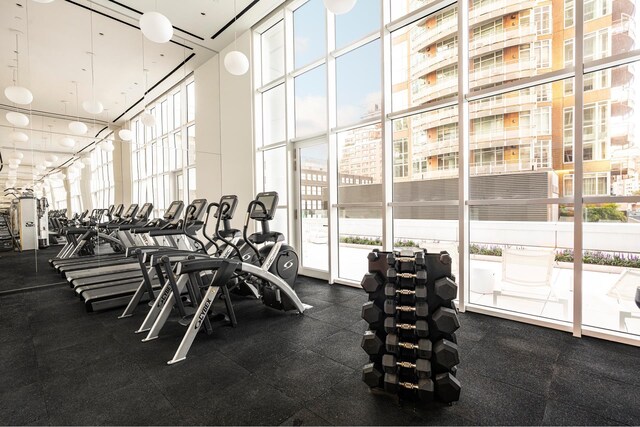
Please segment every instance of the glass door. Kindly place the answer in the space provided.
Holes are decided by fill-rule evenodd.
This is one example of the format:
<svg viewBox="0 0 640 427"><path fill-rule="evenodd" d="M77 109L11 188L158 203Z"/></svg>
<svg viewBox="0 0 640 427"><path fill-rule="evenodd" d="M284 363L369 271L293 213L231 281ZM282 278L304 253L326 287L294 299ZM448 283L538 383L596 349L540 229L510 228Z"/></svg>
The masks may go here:
<svg viewBox="0 0 640 427"><path fill-rule="evenodd" d="M305 145L298 148L299 169L297 167L297 177L299 185L298 200L298 216L299 244L301 263L301 273L307 275L325 279L328 278L329 264L329 229L328 218L329 212L328 151L327 144L323 141L312 145Z"/></svg>

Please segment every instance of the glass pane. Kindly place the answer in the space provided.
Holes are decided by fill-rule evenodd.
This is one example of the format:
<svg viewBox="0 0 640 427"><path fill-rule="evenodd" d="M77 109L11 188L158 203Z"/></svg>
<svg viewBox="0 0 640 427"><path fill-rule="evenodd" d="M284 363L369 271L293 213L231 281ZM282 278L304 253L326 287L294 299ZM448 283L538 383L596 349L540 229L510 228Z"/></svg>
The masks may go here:
<svg viewBox="0 0 640 427"><path fill-rule="evenodd" d="M327 94L326 75L326 65L322 65L295 78L295 114L296 136L299 137L327 130L327 105L326 98Z"/></svg>
<svg viewBox="0 0 640 427"><path fill-rule="evenodd" d="M452 273L458 277L459 254L458 249L458 206L410 206L393 208L393 220L394 250L405 250L426 249L431 253L448 252L452 259Z"/></svg>
<svg viewBox="0 0 640 427"><path fill-rule="evenodd" d="M296 69L308 64L323 57L326 52L326 12L322 0L310 0L302 6L295 10L293 14L294 34L294 60Z"/></svg>
<svg viewBox="0 0 640 427"><path fill-rule="evenodd" d="M640 284L640 196L635 203L584 204L583 219L584 246L582 279L583 285L583 324L589 326L636 335L640 335L640 310L635 303L636 291ZM573 253L568 251L563 262L572 263Z"/></svg>
<svg viewBox="0 0 640 427"><path fill-rule="evenodd" d="M285 124L285 92L284 83L268 91L263 93L262 97L263 103L263 144L268 145L274 143L285 141L286 122Z"/></svg>
<svg viewBox="0 0 640 427"><path fill-rule="evenodd" d="M168 130L168 103L166 100L161 103L161 123L162 135L166 134Z"/></svg>
<svg viewBox="0 0 640 427"><path fill-rule="evenodd" d="M173 120L174 129L176 129L180 127L182 123L181 110L181 92L179 92L173 95L173 104L174 114L173 112L174 122Z"/></svg>
<svg viewBox="0 0 640 427"><path fill-rule="evenodd" d="M457 28L457 7L451 6L437 13L392 33L392 107L394 111L401 110L438 99L455 96L458 87L457 60L458 47Z"/></svg>
<svg viewBox="0 0 640 427"><path fill-rule="evenodd" d="M196 155L195 144L196 132L195 125L187 127L187 136L188 144L187 142L188 161L188 165L190 166L195 164L195 159Z"/></svg>
<svg viewBox="0 0 640 427"><path fill-rule="evenodd" d="M478 0L470 0L469 20L471 25L469 53L470 57L469 72L470 89L479 89L510 81L526 78L564 68L571 59L567 58L563 61L566 44L573 40L574 34L573 29L567 31L561 23L565 16L565 0L554 0L540 6L537 2L534 8L530 2L517 2Z"/></svg>
<svg viewBox="0 0 640 427"><path fill-rule="evenodd" d="M589 0L585 0L583 7L585 27L584 46L585 63L602 58L631 51L638 48L635 42L636 38L637 14L635 1ZM574 0L567 0L573 15L574 5Z"/></svg>
<svg viewBox="0 0 640 427"><path fill-rule="evenodd" d="M382 232L382 222L380 208L342 208L338 210L339 249L338 253L339 265L338 277L346 279L360 281L368 269L367 254L376 248L381 250Z"/></svg>
<svg viewBox="0 0 640 427"><path fill-rule="evenodd" d="M303 267L326 271L328 271L328 190L327 171L328 161L328 148L325 144L312 147L300 149L300 200L302 247L301 255Z"/></svg>
<svg viewBox="0 0 640 427"><path fill-rule="evenodd" d="M398 202L436 200L454 200L458 198L458 134L457 105L416 115L393 121L393 155L394 201Z"/></svg>
<svg viewBox="0 0 640 427"><path fill-rule="evenodd" d="M379 117L381 110L381 83L380 60L380 41L377 40L348 53L336 59L337 126L342 126L369 118Z"/></svg>
<svg viewBox="0 0 640 427"><path fill-rule="evenodd" d="M339 49L368 35L380 29L381 17L381 0L368 0L357 2L351 11L345 14L336 16L336 48Z"/></svg>
<svg viewBox="0 0 640 427"><path fill-rule="evenodd" d="M187 85L187 121L190 122L195 119L195 83L193 82Z"/></svg>
<svg viewBox="0 0 640 427"><path fill-rule="evenodd" d="M287 168L286 147L278 148L264 151L264 191L276 191L279 195L279 201L281 205L286 205L287 201L287 176L286 172Z"/></svg>
<svg viewBox="0 0 640 427"><path fill-rule="evenodd" d="M284 21L280 21L270 28L261 35L262 47L261 45L262 61L262 84L265 84L283 75L285 67L284 56Z"/></svg>
<svg viewBox="0 0 640 427"><path fill-rule="evenodd" d="M559 81L554 83L507 93L469 103L470 119L470 199L547 198L573 195L562 191L563 175L573 169L573 97L562 97L565 82ZM545 206L524 206L517 218L527 218L527 212L534 216L547 214Z"/></svg>
<svg viewBox="0 0 640 427"><path fill-rule="evenodd" d="M394 20L399 18L424 6L430 2L427 0L391 0L391 19Z"/></svg>
<svg viewBox="0 0 640 427"><path fill-rule="evenodd" d="M275 214L274 219L271 223L271 231L277 231L281 233L285 236L285 241L288 241L288 215L286 207L277 209ZM280 200L282 201L282 197Z"/></svg>
<svg viewBox="0 0 640 427"><path fill-rule="evenodd" d="M188 171L188 191L189 191L187 203L190 203L197 198L196 193L196 172L195 168L189 168Z"/></svg>
<svg viewBox="0 0 640 427"><path fill-rule="evenodd" d="M573 224L562 214L572 210L572 206L546 205L534 206L536 212L524 205L516 206L503 205L474 207L470 208L470 302L473 303L556 320L567 321L572 320L572 307L573 263L565 261L573 246ZM523 211L530 211L528 216L523 215Z"/></svg>
<svg viewBox="0 0 640 427"><path fill-rule="evenodd" d="M382 202L382 155L381 124L376 124L343 132L338 134L338 203L357 203Z"/></svg>

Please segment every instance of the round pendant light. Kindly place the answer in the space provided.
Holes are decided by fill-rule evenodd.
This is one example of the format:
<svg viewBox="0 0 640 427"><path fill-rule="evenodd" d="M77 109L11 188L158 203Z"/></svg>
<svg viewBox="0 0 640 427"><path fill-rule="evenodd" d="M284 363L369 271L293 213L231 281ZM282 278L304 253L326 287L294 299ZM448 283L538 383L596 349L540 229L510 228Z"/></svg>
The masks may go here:
<svg viewBox="0 0 640 427"><path fill-rule="evenodd" d="M113 152L115 148L112 141L110 140L106 140L101 143L101 149L106 152L108 153Z"/></svg>
<svg viewBox="0 0 640 427"><path fill-rule="evenodd" d="M19 165L18 163L10 163L8 167L11 169L18 169Z"/></svg>
<svg viewBox="0 0 640 427"><path fill-rule="evenodd" d="M248 71L249 67L249 62L247 57L241 52L235 50L226 54L224 60L224 65L228 72L234 75L238 76L243 75Z"/></svg>
<svg viewBox="0 0 640 427"><path fill-rule="evenodd" d="M80 169L84 169L86 167L84 163L81 161L78 162L74 164Z"/></svg>
<svg viewBox="0 0 640 427"><path fill-rule="evenodd" d="M83 101L82 105L84 110L88 113L96 115L102 113L104 109L104 108L103 104L99 101L98 101L94 99L90 100L87 100Z"/></svg>
<svg viewBox="0 0 640 427"><path fill-rule="evenodd" d="M60 145L66 148L72 148L75 146L76 142L73 138L68 137L64 137L60 142Z"/></svg>
<svg viewBox="0 0 640 427"><path fill-rule="evenodd" d="M14 142L25 143L23 142L28 142L29 138L28 135L23 132L22 132L14 131L16 132L11 132L9 135L9 139Z"/></svg>
<svg viewBox="0 0 640 427"><path fill-rule="evenodd" d="M27 88L19 86L10 86L4 89L4 93L7 99L16 104L26 105L30 104L33 100L33 96L31 92Z"/></svg>
<svg viewBox="0 0 640 427"><path fill-rule="evenodd" d="M24 154L23 153L18 151L14 151L7 155L7 157L9 160L14 159L21 160L24 158Z"/></svg>
<svg viewBox="0 0 640 427"><path fill-rule="evenodd" d="M20 165L21 161L20 159L9 159L8 161L10 165L16 165L16 166Z"/></svg>
<svg viewBox="0 0 640 427"><path fill-rule="evenodd" d="M89 166L92 164L91 157L88 156L81 159L81 161L84 165Z"/></svg>
<svg viewBox="0 0 640 427"><path fill-rule="evenodd" d="M124 129L119 130L118 135L122 141L131 141L133 137L133 134L131 130L123 128Z"/></svg>
<svg viewBox="0 0 640 427"><path fill-rule="evenodd" d="M38 3L45 4L51 3L55 0L32 0Z"/></svg>
<svg viewBox="0 0 640 427"><path fill-rule="evenodd" d="M69 130L76 135L83 135L87 133L88 129L87 125L82 122L78 121L73 121L68 124L68 126Z"/></svg>
<svg viewBox="0 0 640 427"><path fill-rule="evenodd" d="M17 127L27 127L29 124L29 118L25 115L21 113L11 111L7 113L6 114L6 118L8 122Z"/></svg>
<svg viewBox="0 0 640 427"><path fill-rule="evenodd" d="M356 3L356 0L323 0L326 8L335 15L339 15L347 13L352 10Z"/></svg>
<svg viewBox="0 0 640 427"><path fill-rule="evenodd" d="M57 161L58 159L58 157L52 154L50 154L45 157L45 161L51 164Z"/></svg>
<svg viewBox="0 0 640 427"><path fill-rule="evenodd" d="M169 19L159 12L151 11L152 12L147 12L142 15L139 21L140 27L142 32L147 39L156 43L167 43L173 36L173 28Z"/></svg>
<svg viewBox="0 0 640 427"><path fill-rule="evenodd" d="M151 127L155 126L156 122L155 117L151 114L147 112L146 112L141 115L141 122L147 127Z"/></svg>
<svg viewBox="0 0 640 427"><path fill-rule="evenodd" d="M44 171L43 172L48 168L43 164L39 164L35 166L36 169L40 171Z"/></svg>

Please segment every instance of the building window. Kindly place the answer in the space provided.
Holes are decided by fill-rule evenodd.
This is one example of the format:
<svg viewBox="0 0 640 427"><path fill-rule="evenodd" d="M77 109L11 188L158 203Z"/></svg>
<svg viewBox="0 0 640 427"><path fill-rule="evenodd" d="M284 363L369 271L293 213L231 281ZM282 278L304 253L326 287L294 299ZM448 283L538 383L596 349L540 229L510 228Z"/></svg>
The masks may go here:
<svg viewBox="0 0 640 427"><path fill-rule="evenodd" d="M604 196L609 195L609 172L598 172L596 173L585 173L583 177L583 196ZM563 193L565 197L572 197L574 193L573 191L574 187L574 174L566 174L563 179L563 185L564 189Z"/></svg>
<svg viewBox="0 0 640 427"><path fill-rule="evenodd" d="M564 67L572 67L574 64L574 39L569 39L564 41ZM573 89L574 79L570 78L563 81L564 95L569 96L573 94Z"/></svg>
<svg viewBox="0 0 640 427"><path fill-rule="evenodd" d="M551 40L547 39L548 40L540 40L533 43L533 50L536 60L536 64L537 68L551 68Z"/></svg>
<svg viewBox="0 0 640 427"><path fill-rule="evenodd" d="M573 115L574 111L573 107L568 107L564 109L563 114L563 159L564 163L573 163Z"/></svg>
<svg viewBox="0 0 640 427"><path fill-rule="evenodd" d="M403 139L394 140L393 146L394 148L394 177L396 178L407 177L409 174L409 161L408 142L407 138L401 138Z"/></svg>
<svg viewBox="0 0 640 427"><path fill-rule="evenodd" d="M550 34L552 30L551 17L551 5L546 5L534 9L534 21L536 29L536 34L539 35Z"/></svg>
<svg viewBox="0 0 640 427"><path fill-rule="evenodd" d="M610 14L610 0L584 0L584 20L589 21Z"/></svg>
<svg viewBox="0 0 640 427"><path fill-rule="evenodd" d="M564 0L564 26L565 28L572 27L574 24L574 18L575 14L574 5L574 0Z"/></svg>

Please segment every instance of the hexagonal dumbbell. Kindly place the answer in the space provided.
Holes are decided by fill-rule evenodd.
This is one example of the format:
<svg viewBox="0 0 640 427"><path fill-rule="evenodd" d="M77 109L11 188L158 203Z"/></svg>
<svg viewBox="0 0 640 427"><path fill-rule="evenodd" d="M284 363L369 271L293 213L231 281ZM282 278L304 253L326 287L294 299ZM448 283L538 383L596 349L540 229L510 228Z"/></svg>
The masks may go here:
<svg viewBox="0 0 640 427"><path fill-rule="evenodd" d="M432 400L434 395L434 382L430 379L421 379L416 383L405 382L401 381L398 375L389 373L385 373L384 378L384 386L385 390L391 393L397 393L401 389L415 390L418 396L421 400L428 401Z"/></svg>
<svg viewBox="0 0 640 427"><path fill-rule="evenodd" d="M431 358L432 352L432 342L427 339L419 339L417 343L405 342L401 341L398 335L394 333L390 333L386 336L385 343L386 351L393 353L397 353L399 349L402 349L412 351L416 357L427 359Z"/></svg>
<svg viewBox="0 0 640 427"><path fill-rule="evenodd" d="M382 277L386 277L387 267L388 269L387 260L387 253L374 250L368 254L368 269L369 273L377 273Z"/></svg>
<svg viewBox="0 0 640 427"><path fill-rule="evenodd" d="M361 343L361 347L365 350L366 353L372 356L382 354L384 351L385 347L382 341L374 331L366 331L363 336Z"/></svg>
<svg viewBox="0 0 640 427"><path fill-rule="evenodd" d="M412 296L418 301L422 301L426 300L427 296L427 287L424 285L417 285L412 289L401 289L397 288L393 283L388 283L385 287L385 294L387 297L404 296Z"/></svg>
<svg viewBox="0 0 640 427"><path fill-rule="evenodd" d="M390 283L398 283L400 278L409 279L413 279L415 284L418 285L418 284L422 285L426 284L427 280L427 270L419 270L415 273L411 273L405 272L406 273L399 272L394 268L389 268L387 271L387 276Z"/></svg>
<svg viewBox="0 0 640 427"><path fill-rule="evenodd" d="M442 339L433 345L433 357L432 359L438 366L448 370L452 369L455 365L459 364L460 360L459 361L458 346L454 342L444 339Z"/></svg>
<svg viewBox="0 0 640 427"><path fill-rule="evenodd" d="M413 331L417 336L422 337L428 337L429 333L428 323L424 320L417 320L415 324L403 323L398 323L393 317L389 317L384 320L384 328L387 333L395 333L399 330L409 331Z"/></svg>
<svg viewBox="0 0 640 427"><path fill-rule="evenodd" d="M363 304L361 314L362 317L372 328L377 329L383 325L384 319L384 312L373 302L371 301Z"/></svg>
<svg viewBox="0 0 640 427"><path fill-rule="evenodd" d="M461 385L458 379L451 373L447 372L448 373L437 374L435 377L435 393L438 400L446 403L450 403L459 400L461 388Z"/></svg>
<svg viewBox="0 0 640 427"><path fill-rule="evenodd" d="M433 313L432 320L432 325L435 330L444 334L453 334L460 326L459 320L457 315L456 310L449 308L444 307L440 307ZM385 312L386 310L386 303L385 305Z"/></svg>
<svg viewBox="0 0 640 427"><path fill-rule="evenodd" d="M363 278L361 282L361 287L368 293L374 293L384 285L384 281L379 274L375 273L366 273Z"/></svg>
<svg viewBox="0 0 640 427"><path fill-rule="evenodd" d="M398 305L394 298L386 298L384 305L384 312L389 315L394 315L399 312L410 313L414 314L418 317L425 317L429 315L428 303L421 301L416 302L415 305Z"/></svg>
<svg viewBox="0 0 640 427"><path fill-rule="evenodd" d="M385 354L382 359L382 364L384 372L395 374L399 368L414 370L419 378L431 378L431 365L429 360L417 358L414 362L398 360L393 354Z"/></svg>
<svg viewBox="0 0 640 427"><path fill-rule="evenodd" d="M446 251L442 251L441 250L439 259L440 263L445 264L443 265L448 265L452 264L452 259L448 252Z"/></svg>
<svg viewBox="0 0 640 427"><path fill-rule="evenodd" d="M371 388L378 387L382 387L383 383L383 377L384 375L382 371L376 367L374 363L370 363L365 365L364 366L362 372L362 380Z"/></svg>
<svg viewBox="0 0 640 427"><path fill-rule="evenodd" d="M434 287L434 291L437 296L444 301L449 301L455 299L457 295L457 284L451 278L447 277L443 277L443 278L436 280Z"/></svg>

